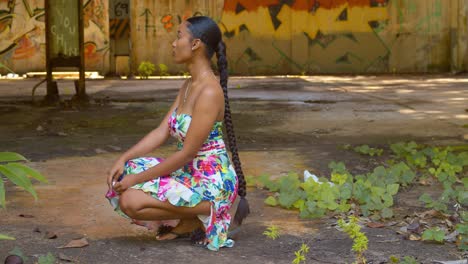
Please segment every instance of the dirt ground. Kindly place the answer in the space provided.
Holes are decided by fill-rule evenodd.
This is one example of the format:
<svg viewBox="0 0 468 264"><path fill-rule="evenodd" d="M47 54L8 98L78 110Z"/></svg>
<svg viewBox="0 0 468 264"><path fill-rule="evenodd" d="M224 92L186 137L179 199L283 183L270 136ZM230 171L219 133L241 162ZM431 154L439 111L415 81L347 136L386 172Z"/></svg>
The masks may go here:
<svg viewBox="0 0 468 264"><path fill-rule="evenodd" d="M251 206L251 215L245 222L233 248L213 252L194 246L186 239L163 242L156 241L153 234L128 222L115 214L104 197L106 191L105 172L120 153L132 145L161 121L183 80L87 80L87 90L92 99L89 106L76 106L66 102L54 107L38 107L31 104L31 89L40 80L1 80L0 85L0 151L16 151L31 159L29 165L41 171L49 180L48 184L34 184L40 198L36 203L29 194L7 183L7 210L0 209L0 233L16 237L15 241L0 241L0 261L14 248L19 247L29 258L29 264L51 251L56 257L65 255L81 263L290 263L302 243L307 243L310 248L306 263L351 263L354 258L351 248L352 241L334 227L336 219L301 220L296 212L265 206L266 191L249 188L248 198ZM311 169L327 176L329 161L344 161L351 171L365 172L374 168L380 159L367 157L340 148L345 144L357 145L366 144L383 148L388 153L388 145L395 142L414 140L419 143L438 145L466 144L468 117L468 76L327 76L288 78L231 78L230 83L231 108L245 174L257 176L266 173L278 178L292 171L299 174ZM380 228L362 228L370 240L366 258L372 263L387 263L390 256L414 256L422 263L433 263L437 260L456 260L464 257L454 244L437 244L406 240L395 232L395 227ZM420 192L438 192L437 188L417 187L398 193L395 209L398 217L425 210L417 199ZM58 249L71 239L85 237L90 245L84 248ZM270 224L279 225L281 236L275 240L268 239L262 234ZM58 86L63 99L69 99L73 92L71 81L61 81ZM176 149L172 141L151 155L165 157ZM37 90L35 101L45 94L43 85ZM57 233L57 239L44 238L47 231Z"/></svg>

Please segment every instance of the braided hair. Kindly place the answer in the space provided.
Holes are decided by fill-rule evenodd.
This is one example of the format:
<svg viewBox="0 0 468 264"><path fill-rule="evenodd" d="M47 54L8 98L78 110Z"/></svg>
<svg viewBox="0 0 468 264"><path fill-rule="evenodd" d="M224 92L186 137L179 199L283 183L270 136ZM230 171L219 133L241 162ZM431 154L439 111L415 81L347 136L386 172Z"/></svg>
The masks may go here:
<svg viewBox="0 0 468 264"><path fill-rule="evenodd" d="M235 137L229 101L227 84L228 78L228 65L226 55L226 46L221 37L222 35L218 26L211 18L204 16L197 16L187 19L187 26L194 38L198 38L206 45L206 55L209 60L216 52L218 69L220 78L220 84L223 90L225 103L224 122L227 134L228 144L229 149L232 155L232 160L236 174L238 178L238 194L241 198L236 212L234 217L234 221L237 225L241 225L243 220L250 212L248 203L246 198L246 183L237 149L236 137Z"/></svg>

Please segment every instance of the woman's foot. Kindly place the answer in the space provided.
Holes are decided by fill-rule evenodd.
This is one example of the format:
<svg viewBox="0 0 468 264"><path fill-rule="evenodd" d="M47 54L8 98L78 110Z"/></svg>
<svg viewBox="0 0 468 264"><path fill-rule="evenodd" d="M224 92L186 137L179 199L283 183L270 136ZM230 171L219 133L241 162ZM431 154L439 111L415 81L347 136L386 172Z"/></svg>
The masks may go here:
<svg viewBox="0 0 468 264"><path fill-rule="evenodd" d="M201 227L201 223L199 219L198 218L194 218L192 219L186 219L180 220L179 224L172 229L172 230L164 232L160 232L163 234L157 234L156 239L161 241L162 240L170 240L175 239L184 235L186 235Z"/></svg>

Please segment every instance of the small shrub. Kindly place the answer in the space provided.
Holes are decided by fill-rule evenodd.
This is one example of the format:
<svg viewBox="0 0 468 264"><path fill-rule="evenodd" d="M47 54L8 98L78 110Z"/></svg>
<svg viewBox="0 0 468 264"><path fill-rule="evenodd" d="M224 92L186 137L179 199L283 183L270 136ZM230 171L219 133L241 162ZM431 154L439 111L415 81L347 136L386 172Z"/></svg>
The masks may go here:
<svg viewBox="0 0 468 264"><path fill-rule="evenodd" d="M153 74L156 69L154 64L148 61L142 61L139 66L138 69L139 74L142 79L148 79L149 76Z"/></svg>
<svg viewBox="0 0 468 264"><path fill-rule="evenodd" d="M160 76L167 76L169 75L168 70L168 66L162 63L161 63L158 65L159 67Z"/></svg>
<svg viewBox="0 0 468 264"><path fill-rule="evenodd" d="M279 228L277 226L273 225L271 225L262 233L266 236L273 240L274 240L280 236L279 233Z"/></svg>

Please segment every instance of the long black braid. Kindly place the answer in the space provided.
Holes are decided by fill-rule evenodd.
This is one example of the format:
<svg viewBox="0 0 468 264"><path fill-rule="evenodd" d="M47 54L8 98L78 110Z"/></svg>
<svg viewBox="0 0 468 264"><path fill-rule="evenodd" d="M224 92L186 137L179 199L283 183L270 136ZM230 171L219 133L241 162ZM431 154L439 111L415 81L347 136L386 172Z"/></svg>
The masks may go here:
<svg viewBox="0 0 468 264"><path fill-rule="evenodd" d="M220 84L223 90L225 102L224 124L226 129L228 146L232 156L232 160L238 180L238 194L241 198L236 212L234 217L234 221L237 225L241 225L243 220L245 219L250 212L249 205L246 198L245 199L247 193L245 177L242 170L240 159L238 154L237 145L231 114L229 101L227 84L228 80L228 65L226 55L226 47L221 38L221 32L218 26L211 18L202 16L187 18L188 28L191 32L194 38L198 38L207 46L207 57L210 59L216 52L218 69L220 78Z"/></svg>

